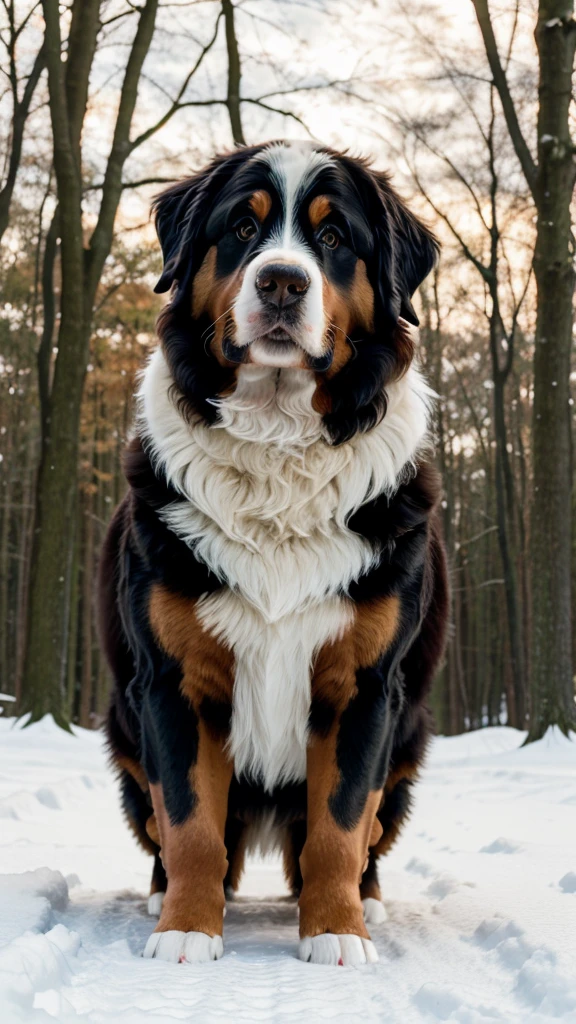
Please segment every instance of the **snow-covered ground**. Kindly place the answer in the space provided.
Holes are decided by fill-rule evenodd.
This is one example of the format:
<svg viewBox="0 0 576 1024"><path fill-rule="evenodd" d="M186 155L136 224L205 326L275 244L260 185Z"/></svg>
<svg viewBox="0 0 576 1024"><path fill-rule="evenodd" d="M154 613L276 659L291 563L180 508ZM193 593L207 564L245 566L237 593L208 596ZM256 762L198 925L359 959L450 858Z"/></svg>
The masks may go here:
<svg viewBox="0 0 576 1024"><path fill-rule="evenodd" d="M224 959L210 964L176 965L142 959L140 955L154 922L145 914L150 859L137 848L120 816L115 785L106 767L101 735L78 730L67 736L48 719L24 730L11 720L0 722L0 1022L111 1022L158 1024L175 1021L214 1022L349 1022L400 1024L449 1020L464 1024L576 1022L576 744L551 731L539 744L519 749L522 735L502 727L454 738L436 740L421 784L412 820L392 854L381 865L381 881L389 920L371 930L381 957L379 964L355 968L325 967L297 961L297 908L287 897L277 861L252 861L239 899L227 907Z"/></svg>

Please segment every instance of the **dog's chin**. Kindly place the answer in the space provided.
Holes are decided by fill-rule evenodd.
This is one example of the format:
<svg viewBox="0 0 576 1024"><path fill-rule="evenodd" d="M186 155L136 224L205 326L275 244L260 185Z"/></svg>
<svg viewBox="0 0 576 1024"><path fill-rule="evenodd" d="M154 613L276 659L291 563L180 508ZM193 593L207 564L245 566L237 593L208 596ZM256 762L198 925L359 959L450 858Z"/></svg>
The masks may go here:
<svg viewBox="0 0 576 1024"><path fill-rule="evenodd" d="M302 348L292 339L288 333L281 328L277 328L251 342L249 350L249 356L250 362L257 365L281 368L306 368L305 354Z"/></svg>
<svg viewBox="0 0 576 1024"><path fill-rule="evenodd" d="M276 326L266 333L258 336L240 345L231 338L225 338L222 347L224 356L232 362L271 367L280 369L284 368L303 369L322 372L329 368L333 359L333 346L328 347L322 356L312 356L303 345L299 344L297 340L282 327Z"/></svg>

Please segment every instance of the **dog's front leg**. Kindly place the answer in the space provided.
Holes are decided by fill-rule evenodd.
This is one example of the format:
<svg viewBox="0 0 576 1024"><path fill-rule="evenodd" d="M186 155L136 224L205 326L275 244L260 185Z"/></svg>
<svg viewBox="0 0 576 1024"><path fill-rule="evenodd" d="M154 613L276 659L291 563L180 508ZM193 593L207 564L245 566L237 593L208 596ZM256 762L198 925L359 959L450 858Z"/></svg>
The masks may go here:
<svg viewBox="0 0 576 1024"><path fill-rule="evenodd" d="M144 955L174 962L211 960L223 955L222 935L225 898L223 885L228 865L224 841L229 789L234 767L226 752L233 681L232 654L204 631L197 617L194 603L157 587L150 603L150 622L165 657L163 669L157 674L143 703L144 764L148 775L162 861L167 877L167 887L157 928L147 943Z"/></svg>
<svg viewBox="0 0 576 1024"><path fill-rule="evenodd" d="M352 826L346 828L335 816L331 801L341 781L336 756L337 724L326 737L313 737L308 750L307 767L308 808L306 841L300 860L303 884L300 900L300 958L307 961L330 964L355 964L378 961L378 956L365 926L359 884L368 856L368 849L381 799L381 790L369 791Z"/></svg>
<svg viewBox="0 0 576 1024"><path fill-rule="evenodd" d="M353 964L375 962L378 958L365 925L360 883L369 858L369 848L379 840L383 830L376 816L382 800L401 695L401 681L396 673L394 639L399 618L398 603L394 598L384 598L365 607L357 607L352 627L341 639L323 647L317 659L312 681L311 733L307 753L307 836L300 861L303 884L300 901L300 958L311 962Z"/></svg>
<svg viewBox="0 0 576 1024"><path fill-rule="evenodd" d="M224 839L228 794L233 766L225 754L222 740L214 735L200 717L198 724L198 742L196 763L188 774L193 807L185 821L174 823L167 809L162 781L152 784L150 788L160 841L162 861L167 875L168 883L157 928L148 941L144 955L174 962L214 960L223 954L222 936L225 899L223 881L228 867Z"/></svg>

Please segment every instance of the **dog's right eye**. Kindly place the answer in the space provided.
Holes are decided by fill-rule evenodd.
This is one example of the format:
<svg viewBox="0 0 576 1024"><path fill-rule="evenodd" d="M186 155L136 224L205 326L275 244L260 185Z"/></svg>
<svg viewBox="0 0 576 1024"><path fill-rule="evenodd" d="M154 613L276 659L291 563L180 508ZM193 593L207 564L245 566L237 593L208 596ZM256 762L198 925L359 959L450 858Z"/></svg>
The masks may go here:
<svg viewBox="0 0 576 1024"><path fill-rule="evenodd" d="M256 236L258 229L255 221L251 218L245 218L236 225L235 230L237 236L241 241L246 242L250 241Z"/></svg>

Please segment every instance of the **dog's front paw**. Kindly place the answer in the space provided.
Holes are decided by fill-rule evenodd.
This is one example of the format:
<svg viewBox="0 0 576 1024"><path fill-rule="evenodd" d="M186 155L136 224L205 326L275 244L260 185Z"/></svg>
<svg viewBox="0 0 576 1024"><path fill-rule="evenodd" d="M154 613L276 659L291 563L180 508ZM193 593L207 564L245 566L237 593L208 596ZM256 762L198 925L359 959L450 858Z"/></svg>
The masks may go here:
<svg viewBox="0 0 576 1024"><path fill-rule="evenodd" d="M301 939L299 947L299 958L304 961L318 964L352 966L378 962L379 957L372 941L353 934L339 934L327 933Z"/></svg>
<svg viewBox="0 0 576 1024"><path fill-rule="evenodd" d="M154 958L174 963L192 963L212 961L220 958L223 954L223 941L221 936L217 935L212 937L203 932L187 932L170 930L163 932L155 932L149 937L143 954L144 958Z"/></svg>

